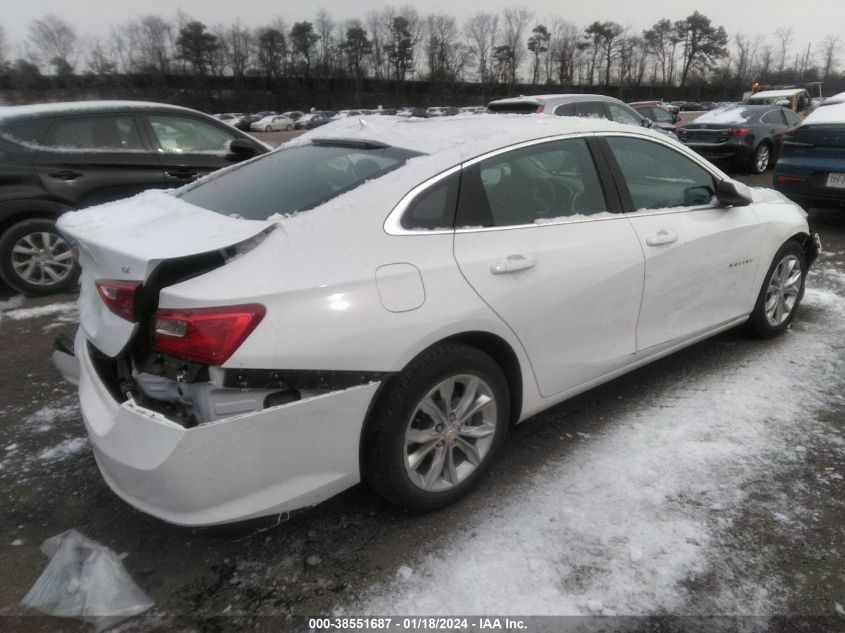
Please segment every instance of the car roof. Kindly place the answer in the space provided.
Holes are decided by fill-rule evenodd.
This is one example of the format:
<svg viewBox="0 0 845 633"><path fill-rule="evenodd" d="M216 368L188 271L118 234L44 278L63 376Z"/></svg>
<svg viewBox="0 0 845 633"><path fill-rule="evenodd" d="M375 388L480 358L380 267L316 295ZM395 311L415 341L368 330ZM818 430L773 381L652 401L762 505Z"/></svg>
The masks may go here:
<svg viewBox="0 0 845 633"><path fill-rule="evenodd" d="M424 154L433 154L453 150L466 158L518 143L557 135L614 131L627 134L638 134L646 137L664 139L665 135L647 129L600 119L527 114L459 114L451 117L435 118L408 118L392 116L372 116L341 119L316 129L296 139L291 143L306 142L312 139L348 140L359 142L369 141L407 149Z"/></svg>
<svg viewBox="0 0 845 633"><path fill-rule="evenodd" d="M167 104L139 101L80 101L76 102L63 102L10 106L0 109L0 124L23 120L60 115L77 114L98 114L115 112L138 111L159 111L164 110L175 112L197 114L195 110Z"/></svg>
<svg viewBox="0 0 845 633"><path fill-rule="evenodd" d="M557 105L564 103L580 102L587 101L602 101L607 102L622 103L619 99L599 94L591 94L576 93L572 94L546 94L522 96L491 101L489 105L502 105L526 103L531 103L542 104L553 103Z"/></svg>
<svg viewBox="0 0 845 633"><path fill-rule="evenodd" d="M806 92L806 90L801 88L795 89L772 90L757 92L751 95L748 99L761 98L790 97L802 92Z"/></svg>

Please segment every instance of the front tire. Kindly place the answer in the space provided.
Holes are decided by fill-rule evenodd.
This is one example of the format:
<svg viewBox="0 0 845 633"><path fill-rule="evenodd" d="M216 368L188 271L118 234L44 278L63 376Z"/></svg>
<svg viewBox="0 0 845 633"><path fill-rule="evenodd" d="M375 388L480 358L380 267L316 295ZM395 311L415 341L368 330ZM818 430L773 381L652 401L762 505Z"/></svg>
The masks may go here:
<svg viewBox="0 0 845 633"><path fill-rule="evenodd" d="M804 251L797 242L790 240L779 249L765 277L753 311L748 322L749 329L760 338L768 339L780 335L787 329L794 318L804 294L807 269Z"/></svg>
<svg viewBox="0 0 845 633"><path fill-rule="evenodd" d="M273 132L272 131L272 127L268 125L269 126L266 126L264 131L267 133Z"/></svg>
<svg viewBox="0 0 845 633"><path fill-rule="evenodd" d="M460 344L451 343L435 347L421 354L387 384L362 439L363 477L365 482L387 500L407 510L425 512L445 507L463 497L478 483L490 466L506 435L510 413L510 395L506 379L500 367L486 354L475 348Z"/></svg>
<svg viewBox="0 0 845 633"><path fill-rule="evenodd" d="M29 296L42 296L66 291L74 285L78 277L79 268L74 259L69 245L57 231L54 221L42 218L37 218L18 222L7 229L0 239L0 276L6 284L16 291Z"/></svg>

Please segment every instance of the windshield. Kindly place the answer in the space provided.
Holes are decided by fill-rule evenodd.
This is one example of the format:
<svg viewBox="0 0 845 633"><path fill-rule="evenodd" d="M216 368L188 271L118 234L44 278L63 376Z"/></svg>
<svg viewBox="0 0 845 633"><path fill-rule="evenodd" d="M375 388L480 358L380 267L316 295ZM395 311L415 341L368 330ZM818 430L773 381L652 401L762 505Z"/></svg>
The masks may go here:
<svg viewBox="0 0 845 633"><path fill-rule="evenodd" d="M284 214L311 209L366 182L377 178L400 167L410 158L419 154L409 150L368 143L320 141L319 144L311 144L276 150L240 167L228 170L181 191L178 195L187 202L219 213L248 219L263 220L276 213Z"/></svg>

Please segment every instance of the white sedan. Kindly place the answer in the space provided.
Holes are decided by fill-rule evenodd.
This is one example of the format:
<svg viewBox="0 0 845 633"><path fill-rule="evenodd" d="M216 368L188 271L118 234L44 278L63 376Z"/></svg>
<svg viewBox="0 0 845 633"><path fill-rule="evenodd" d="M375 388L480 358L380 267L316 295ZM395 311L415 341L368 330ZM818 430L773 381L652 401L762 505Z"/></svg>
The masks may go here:
<svg viewBox="0 0 845 633"><path fill-rule="evenodd" d="M295 121L283 115L270 115L250 124L250 130L258 132L288 131L294 129Z"/></svg>
<svg viewBox="0 0 845 633"><path fill-rule="evenodd" d="M508 427L585 390L741 323L762 338L777 336L791 324L803 296L805 276L820 247L800 208L774 191L748 188L662 134L610 122L566 117L470 115L433 120L381 117L344 119L304 135L276 150L171 193L157 192L60 217L58 227L77 248L81 265L80 326L74 343L53 355L67 377L78 380L82 411L99 468L111 489L136 508L176 524L209 525L281 513L315 504L363 480L384 497L405 508L430 511L455 501L477 484L506 440Z"/></svg>

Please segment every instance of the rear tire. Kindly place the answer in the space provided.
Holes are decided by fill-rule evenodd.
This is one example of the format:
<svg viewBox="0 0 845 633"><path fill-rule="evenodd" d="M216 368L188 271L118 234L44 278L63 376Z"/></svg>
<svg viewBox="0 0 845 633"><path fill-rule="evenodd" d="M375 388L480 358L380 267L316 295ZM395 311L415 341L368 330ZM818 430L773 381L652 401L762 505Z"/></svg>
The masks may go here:
<svg viewBox="0 0 845 633"><path fill-rule="evenodd" d="M57 231L53 220L42 218L35 218L18 222L6 230L0 238L0 276L6 284L16 291L29 296L44 296L65 291L75 286L79 273L79 268L72 255L69 245Z"/></svg>
<svg viewBox="0 0 845 633"><path fill-rule="evenodd" d="M450 343L437 346L422 353L386 385L362 437L363 480L387 500L407 510L425 512L445 507L467 494L486 473L505 438L510 414L510 395L506 379L500 367L486 354L475 348L460 344Z"/></svg>
<svg viewBox="0 0 845 633"><path fill-rule="evenodd" d="M764 339L773 338L783 333L789 326L794 318L804 294L806 276L807 272L806 259L803 249L797 242L790 240L778 250L768 270L754 308L747 323L748 329L757 336Z"/></svg>
<svg viewBox="0 0 845 633"><path fill-rule="evenodd" d="M763 174L769 169L772 164L771 145L766 141L762 141L756 149L749 165L750 171L755 174Z"/></svg>

